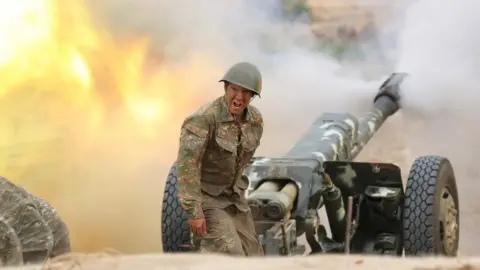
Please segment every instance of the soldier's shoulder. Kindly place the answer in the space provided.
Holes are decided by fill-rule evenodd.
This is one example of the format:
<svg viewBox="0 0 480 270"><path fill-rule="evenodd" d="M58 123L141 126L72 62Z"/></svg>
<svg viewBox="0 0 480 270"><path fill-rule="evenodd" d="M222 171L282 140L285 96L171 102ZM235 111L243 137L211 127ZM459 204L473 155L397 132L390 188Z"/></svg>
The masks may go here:
<svg viewBox="0 0 480 270"><path fill-rule="evenodd" d="M221 109L221 103L219 102L219 98L209 102L202 105L195 111L189 115L187 116L185 120L189 122L193 122L202 121L207 123L208 124L214 122L218 114L220 113Z"/></svg>
<svg viewBox="0 0 480 270"><path fill-rule="evenodd" d="M205 138L207 137L211 129L212 124L214 124L219 109L219 105L218 100L214 100L214 101L204 104L195 111L186 117L183 122L182 126L182 130L188 130L193 133L200 137Z"/></svg>
<svg viewBox="0 0 480 270"><path fill-rule="evenodd" d="M262 126L263 124L263 116L258 108L253 105L248 105L248 109L250 114L251 120L252 122L261 124Z"/></svg>

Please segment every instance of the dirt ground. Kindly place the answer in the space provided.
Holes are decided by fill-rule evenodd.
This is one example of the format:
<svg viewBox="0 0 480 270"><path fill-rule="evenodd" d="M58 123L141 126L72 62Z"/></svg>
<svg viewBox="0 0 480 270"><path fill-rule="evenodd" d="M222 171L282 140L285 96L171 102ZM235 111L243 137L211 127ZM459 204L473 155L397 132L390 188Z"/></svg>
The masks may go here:
<svg viewBox="0 0 480 270"><path fill-rule="evenodd" d="M454 259L436 258L426 258L408 259L353 256L321 256L278 258L234 258L217 255L193 255L151 254L131 256L118 256L73 254L43 265L18 268L16 269L47 270L61 270L65 269L72 270L80 269L85 270L132 270L136 269L149 270L161 269L166 270L202 270L223 269L227 267L231 270L261 269L266 270L295 269L322 269L341 270L345 269L366 270L382 270L388 268L392 270L440 270L444 269L473 270L480 269L480 258L458 258Z"/></svg>

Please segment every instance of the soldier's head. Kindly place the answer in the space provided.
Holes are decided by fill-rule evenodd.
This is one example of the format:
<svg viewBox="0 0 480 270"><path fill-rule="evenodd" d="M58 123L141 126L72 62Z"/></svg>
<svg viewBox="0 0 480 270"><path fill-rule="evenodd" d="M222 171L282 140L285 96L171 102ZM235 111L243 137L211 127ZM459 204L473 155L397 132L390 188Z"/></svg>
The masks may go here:
<svg viewBox="0 0 480 270"><path fill-rule="evenodd" d="M261 94L262 86L262 76L258 68L254 65L248 62L239 62L229 68L223 77L219 82L224 82L225 97L230 113L237 115L242 114L244 110L254 97Z"/></svg>

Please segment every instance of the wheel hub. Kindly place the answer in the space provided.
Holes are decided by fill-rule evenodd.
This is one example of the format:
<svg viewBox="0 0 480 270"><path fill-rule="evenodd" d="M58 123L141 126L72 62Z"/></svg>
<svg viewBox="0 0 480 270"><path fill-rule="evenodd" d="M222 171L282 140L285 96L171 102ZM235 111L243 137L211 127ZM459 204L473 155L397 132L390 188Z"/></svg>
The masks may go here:
<svg viewBox="0 0 480 270"><path fill-rule="evenodd" d="M448 189L445 186L442 190L442 196L440 200L440 211L439 215L440 223L440 233L441 241L443 248L447 254L454 254L455 250L457 239L458 224L457 219L458 214L457 209L455 202Z"/></svg>

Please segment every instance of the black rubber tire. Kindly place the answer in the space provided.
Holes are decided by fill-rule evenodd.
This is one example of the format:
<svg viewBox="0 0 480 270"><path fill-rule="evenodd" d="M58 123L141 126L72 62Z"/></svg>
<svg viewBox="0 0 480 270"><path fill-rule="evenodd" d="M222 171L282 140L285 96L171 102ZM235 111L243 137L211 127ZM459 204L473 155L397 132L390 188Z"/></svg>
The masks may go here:
<svg viewBox="0 0 480 270"><path fill-rule="evenodd" d="M162 205L162 240L163 252L167 253L176 252L186 252L192 250L188 247L190 244L190 232L188 222L188 216L184 209L180 205L177 198L177 184L176 167L175 163L171 168L168 175L165 187Z"/></svg>
<svg viewBox="0 0 480 270"><path fill-rule="evenodd" d="M456 256L458 249L460 220L458 194L457 187L453 169L448 159L438 156L423 156L416 159L411 168L406 185L405 192L405 196L403 226L404 233L403 237L405 256L411 256L434 255ZM456 220L457 224L456 238L453 251L448 253L443 247L441 237L441 227L439 218L440 210L440 203L443 188L447 188L454 201L457 212Z"/></svg>

